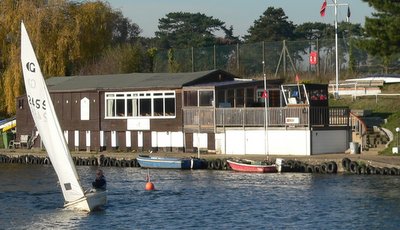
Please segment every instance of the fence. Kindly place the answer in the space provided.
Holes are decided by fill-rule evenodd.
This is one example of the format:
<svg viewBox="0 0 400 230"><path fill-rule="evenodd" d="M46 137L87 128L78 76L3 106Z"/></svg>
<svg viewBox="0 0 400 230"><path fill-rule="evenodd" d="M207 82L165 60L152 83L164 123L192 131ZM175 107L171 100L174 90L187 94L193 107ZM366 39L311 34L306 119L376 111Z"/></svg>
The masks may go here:
<svg viewBox="0 0 400 230"><path fill-rule="evenodd" d="M278 42L266 42L226 45L207 47L200 47L184 49L173 49L173 60L168 58L168 54L169 50L160 50L154 60L154 72L191 72L215 69L221 69L245 78L260 76L263 72L263 60L265 63L265 71L268 76L276 76L290 78L294 76L293 72L299 72L306 74L320 77L322 79L332 79L331 76L335 75L335 43L334 39L321 40L286 41ZM382 64L381 59L369 55L364 51L357 49L349 39L338 39L339 59L339 68L342 77L348 73L355 73L382 72L381 66ZM309 56L312 51L318 51L318 63L314 65L309 64ZM390 68L397 68L399 61L392 63ZM175 68L171 70L171 63L174 63Z"/></svg>

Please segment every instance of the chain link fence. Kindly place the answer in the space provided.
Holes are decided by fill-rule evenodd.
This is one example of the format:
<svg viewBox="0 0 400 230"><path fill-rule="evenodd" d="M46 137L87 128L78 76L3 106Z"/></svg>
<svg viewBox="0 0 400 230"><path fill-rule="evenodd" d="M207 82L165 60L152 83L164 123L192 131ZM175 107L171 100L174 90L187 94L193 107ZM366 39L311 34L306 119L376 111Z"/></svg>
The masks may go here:
<svg viewBox="0 0 400 230"><path fill-rule="evenodd" d="M333 79L336 73L336 64L335 39L328 39L326 40L310 40L294 41L266 42L226 45L207 47L201 47L184 49L162 50L158 52L154 60L154 72L189 72L202 71L214 69L221 69L232 73L243 78L255 78L263 75L263 60L264 62L265 72L269 78L283 78L290 82L294 81L294 76L298 73L302 80L316 79L320 82L326 82ZM373 73L383 73L384 69L380 58L369 55L364 51L356 47L353 41L348 39L338 39L338 61L339 65L340 79ZM396 57L389 67L390 72L399 72L400 59ZM317 65L310 64L309 58L311 52L318 52Z"/></svg>

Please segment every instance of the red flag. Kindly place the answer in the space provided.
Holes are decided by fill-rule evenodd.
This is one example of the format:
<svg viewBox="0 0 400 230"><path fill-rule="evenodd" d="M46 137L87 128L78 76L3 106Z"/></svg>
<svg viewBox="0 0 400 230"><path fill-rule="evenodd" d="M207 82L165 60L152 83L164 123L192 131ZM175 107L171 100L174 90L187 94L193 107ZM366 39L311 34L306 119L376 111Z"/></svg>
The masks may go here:
<svg viewBox="0 0 400 230"><path fill-rule="evenodd" d="M298 75L299 74L296 74L295 79L298 84L300 80L300 79Z"/></svg>
<svg viewBox="0 0 400 230"><path fill-rule="evenodd" d="M268 98L268 95L266 90L264 90L262 94L262 98Z"/></svg>
<svg viewBox="0 0 400 230"><path fill-rule="evenodd" d="M325 14L327 4L326 0L325 0L322 5L320 10L320 14L322 17L326 15Z"/></svg>

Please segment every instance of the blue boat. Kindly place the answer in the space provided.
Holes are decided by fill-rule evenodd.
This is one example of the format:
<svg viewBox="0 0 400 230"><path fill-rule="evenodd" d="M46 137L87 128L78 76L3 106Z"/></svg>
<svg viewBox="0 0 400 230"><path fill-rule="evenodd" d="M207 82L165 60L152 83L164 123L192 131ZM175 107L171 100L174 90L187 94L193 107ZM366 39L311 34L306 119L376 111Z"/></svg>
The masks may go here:
<svg viewBox="0 0 400 230"><path fill-rule="evenodd" d="M164 157L150 156L144 155L139 155L137 158L138 164L139 162L140 167L145 168L150 168L171 169L201 169L205 168L207 164L204 160L197 158L186 158Z"/></svg>

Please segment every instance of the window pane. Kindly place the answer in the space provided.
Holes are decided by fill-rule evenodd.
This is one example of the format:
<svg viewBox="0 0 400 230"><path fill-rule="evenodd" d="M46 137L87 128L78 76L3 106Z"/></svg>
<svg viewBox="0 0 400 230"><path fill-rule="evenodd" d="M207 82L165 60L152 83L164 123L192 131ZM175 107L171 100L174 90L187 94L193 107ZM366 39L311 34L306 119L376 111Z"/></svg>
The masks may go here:
<svg viewBox="0 0 400 230"><path fill-rule="evenodd" d="M243 107L244 105L244 89L236 89L236 107Z"/></svg>
<svg viewBox="0 0 400 230"><path fill-rule="evenodd" d="M228 91L227 89L227 98L226 102L230 104L230 107L233 107L234 105L234 91L233 89L229 89Z"/></svg>
<svg viewBox="0 0 400 230"><path fill-rule="evenodd" d="M246 107L251 107L253 105L254 101L254 89L252 88L246 88Z"/></svg>
<svg viewBox="0 0 400 230"><path fill-rule="evenodd" d="M125 100L123 99L117 99L116 102L116 112L117 116L125 116Z"/></svg>
<svg viewBox="0 0 400 230"><path fill-rule="evenodd" d="M142 99L144 98L140 99L140 116L151 116L151 99Z"/></svg>
<svg viewBox="0 0 400 230"><path fill-rule="evenodd" d="M217 107L221 107L221 104L225 102L225 90L220 90L215 92L217 92Z"/></svg>
<svg viewBox="0 0 400 230"><path fill-rule="evenodd" d="M165 101L165 116L175 116L175 98L166 98Z"/></svg>
<svg viewBox="0 0 400 230"><path fill-rule="evenodd" d="M212 106L213 104L214 99L213 98L213 91L199 91L200 99L200 106Z"/></svg>
<svg viewBox="0 0 400 230"><path fill-rule="evenodd" d="M106 116L109 117L114 117L115 115L114 100L112 99L107 99L106 107L107 105L106 112Z"/></svg>
<svg viewBox="0 0 400 230"><path fill-rule="evenodd" d="M154 101L154 116L163 116L164 114L163 98L155 98Z"/></svg>
<svg viewBox="0 0 400 230"><path fill-rule="evenodd" d="M128 99L127 102L126 106L127 114L125 114L129 117L137 117L138 115L138 105L137 103L138 99Z"/></svg>
<svg viewBox="0 0 400 230"><path fill-rule="evenodd" d="M197 91L184 91L184 106L197 106Z"/></svg>

